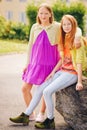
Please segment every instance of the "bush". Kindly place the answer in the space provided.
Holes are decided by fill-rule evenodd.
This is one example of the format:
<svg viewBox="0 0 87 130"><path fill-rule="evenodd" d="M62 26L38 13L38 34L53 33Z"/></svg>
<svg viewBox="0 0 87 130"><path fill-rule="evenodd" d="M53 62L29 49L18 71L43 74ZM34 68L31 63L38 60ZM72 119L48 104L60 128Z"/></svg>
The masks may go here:
<svg viewBox="0 0 87 130"><path fill-rule="evenodd" d="M3 32L1 32L1 38L4 39L15 39L24 40L28 40L29 38L29 26L26 25L21 23L14 23L10 21L9 22L5 21L4 26Z"/></svg>
<svg viewBox="0 0 87 130"><path fill-rule="evenodd" d="M4 19L1 15L0 17L0 38L1 38L3 34L5 29L5 24L6 22L5 17Z"/></svg>
<svg viewBox="0 0 87 130"><path fill-rule="evenodd" d="M23 40L28 40L28 36L29 38L30 31L32 24L34 24L36 21L37 9L37 5L36 7L33 3L32 5L28 5L26 8L26 13L29 21L29 25L27 25L20 23L7 22L4 18L0 16L0 38L16 39ZM84 4L80 2L75 3L71 3L70 5L65 4L67 3L62 2L59 0L52 6L52 8L54 13L54 17L56 21L60 22L61 19L64 14L70 14L74 16L77 20L78 21L78 25L82 30L84 35L84 30L85 24L84 17L86 12L86 8Z"/></svg>
<svg viewBox="0 0 87 130"><path fill-rule="evenodd" d="M63 15L68 14L69 14L73 15L76 19L78 23L78 25L82 30L82 31L84 35L84 30L85 24L84 17L86 13L86 8L84 4L80 2L70 3L72 4L68 5L63 2L59 2L55 4L54 4L53 8L54 16L55 20L60 22L61 19Z"/></svg>
<svg viewBox="0 0 87 130"><path fill-rule="evenodd" d="M69 5L66 4L66 3L59 0L52 6L52 7L54 15L55 20L60 22L61 19L63 15L68 14L70 14L74 16L78 22L78 26L82 29L83 35L84 33L84 25L85 27L84 17L86 12L86 8L84 4L80 2L75 2L74 4L74 2ZM36 22L37 8L36 6L32 5L28 5L26 10L27 16L29 20L30 28L32 25L32 24Z"/></svg>
<svg viewBox="0 0 87 130"><path fill-rule="evenodd" d="M33 5L28 5L26 9L26 13L29 21L31 25L35 23L36 21L37 9L37 7Z"/></svg>
<svg viewBox="0 0 87 130"><path fill-rule="evenodd" d="M28 29L30 28L26 25L21 23L16 24L18 23L15 24L12 24L10 33L9 37L12 38L21 40L28 39L29 33ZM14 32L14 33L13 34L13 32ZM14 36L14 34L15 34L15 35Z"/></svg>

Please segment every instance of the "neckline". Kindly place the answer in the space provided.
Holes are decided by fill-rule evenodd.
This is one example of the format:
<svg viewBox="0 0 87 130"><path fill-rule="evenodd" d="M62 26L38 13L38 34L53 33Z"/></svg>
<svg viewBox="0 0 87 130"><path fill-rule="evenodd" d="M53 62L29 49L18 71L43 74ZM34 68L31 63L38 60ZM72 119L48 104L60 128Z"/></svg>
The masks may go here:
<svg viewBox="0 0 87 130"><path fill-rule="evenodd" d="M53 23L47 26L43 26L39 24L38 24L40 28L44 29L48 29L48 28L52 27Z"/></svg>

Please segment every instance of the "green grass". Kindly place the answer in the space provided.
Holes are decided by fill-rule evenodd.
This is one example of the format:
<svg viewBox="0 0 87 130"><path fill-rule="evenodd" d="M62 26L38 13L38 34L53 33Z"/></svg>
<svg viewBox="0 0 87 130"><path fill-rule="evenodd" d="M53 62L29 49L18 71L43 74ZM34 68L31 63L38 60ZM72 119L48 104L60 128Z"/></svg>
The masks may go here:
<svg viewBox="0 0 87 130"><path fill-rule="evenodd" d="M14 41L10 40L0 40L0 55L3 54L16 53L18 53L25 52L27 48L27 42L23 43L22 41L18 41L14 40L16 41L12 40Z"/></svg>

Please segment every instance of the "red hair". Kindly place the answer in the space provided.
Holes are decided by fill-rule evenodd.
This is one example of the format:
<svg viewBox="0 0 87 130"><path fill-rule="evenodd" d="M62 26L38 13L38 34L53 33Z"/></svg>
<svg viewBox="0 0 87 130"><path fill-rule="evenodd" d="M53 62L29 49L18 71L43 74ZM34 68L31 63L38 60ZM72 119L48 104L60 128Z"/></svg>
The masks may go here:
<svg viewBox="0 0 87 130"><path fill-rule="evenodd" d="M70 49L72 49L73 45L73 43L75 36L77 26L77 22L75 18L71 15L64 15L61 20L60 33L59 40L60 38L59 43L60 43L59 48L60 50L64 50L63 49L65 42L65 36L66 34L63 30L63 26L62 28L63 24L64 19L68 19L71 23L72 24L72 28L69 34L68 41L69 39L70 45Z"/></svg>

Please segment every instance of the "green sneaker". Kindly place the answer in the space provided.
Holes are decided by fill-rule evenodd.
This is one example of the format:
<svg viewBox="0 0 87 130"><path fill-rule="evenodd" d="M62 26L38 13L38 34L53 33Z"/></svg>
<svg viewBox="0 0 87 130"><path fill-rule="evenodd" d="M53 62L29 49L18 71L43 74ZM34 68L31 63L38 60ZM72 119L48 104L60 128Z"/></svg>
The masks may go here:
<svg viewBox="0 0 87 130"><path fill-rule="evenodd" d="M41 129L55 129L55 125L54 118L53 119L49 119L47 118L44 122L40 123L42 122L37 122L35 123L35 127Z"/></svg>
<svg viewBox="0 0 87 130"><path fill-rule="evenodd" d="M11 121L15 123L23 123L23 125L28 125L29 123L29 116L22 112L21 115L20 115L17 117L13 118L9 118L10 120Z"/></svg>

